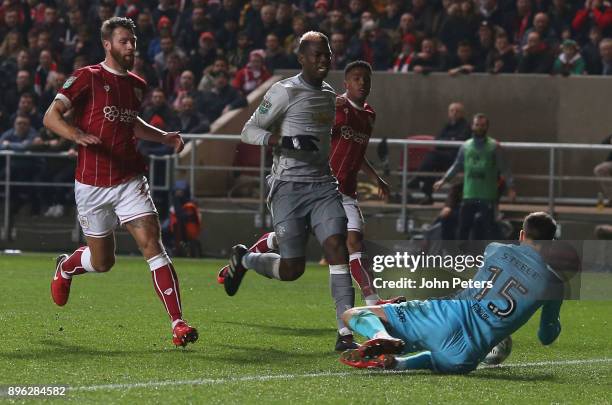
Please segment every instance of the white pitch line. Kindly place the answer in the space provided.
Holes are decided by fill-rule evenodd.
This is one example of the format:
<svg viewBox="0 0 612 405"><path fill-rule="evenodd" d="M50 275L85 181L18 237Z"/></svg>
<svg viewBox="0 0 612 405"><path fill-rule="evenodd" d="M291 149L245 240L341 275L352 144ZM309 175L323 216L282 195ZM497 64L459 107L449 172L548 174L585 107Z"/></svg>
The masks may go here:
<svg viewBox="0 0 612 405"><path fill-rule="evenodd" d="M145 388L186 385L210 385L253 381L260 382L265 381L304 378L335 377L354 376L376 374L401 374L415 372L415 370L407 370L405 371L371 371L363 373L351 372L326 372L299 374L272 375L214 378L207 378L188 380L177 380L155 381L137 383L115 384L99 385L75 387L70 387L69 391L90 391L113 390L124 390L138 388ZM482 369L489 369L553 366L604 363L612 362L612 358L602 358L600 359L585 359L518 363L511 363L494 366L484 366L478 368Z"/></svg>

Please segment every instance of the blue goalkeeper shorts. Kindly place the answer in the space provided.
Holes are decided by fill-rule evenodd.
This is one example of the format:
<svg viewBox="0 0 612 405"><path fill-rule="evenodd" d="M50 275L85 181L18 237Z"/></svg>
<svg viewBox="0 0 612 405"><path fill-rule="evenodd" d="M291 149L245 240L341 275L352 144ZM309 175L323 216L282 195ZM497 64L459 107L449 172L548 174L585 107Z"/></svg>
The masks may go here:
<svg viewBox="0 0 612 405"><path fill-rule="evenodd" d="M383 306L388 323L389 334L405 341L407 352L430 351L435 371L446 373L466 373L475 369L481 360L486 354L476 347L468 329L469 323L469 306L465 307L468 302L456 300L428 300L422 301L414 300L399 304L387 304Z"/></svg>

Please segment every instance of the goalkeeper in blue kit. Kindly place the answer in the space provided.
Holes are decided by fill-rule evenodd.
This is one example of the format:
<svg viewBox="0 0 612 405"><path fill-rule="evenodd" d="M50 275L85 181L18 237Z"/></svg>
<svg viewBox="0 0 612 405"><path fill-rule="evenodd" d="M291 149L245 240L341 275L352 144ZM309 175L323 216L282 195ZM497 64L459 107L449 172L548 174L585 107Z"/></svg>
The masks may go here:
<svg viewBox="0 0 612 405"><path fill-rule="evenodd" d="M547 345L555 341L561 331L559 316L563 294L563 281L570 275L558 271L547 265L545 259L553 251L551 242L556 232L556 224L553 218L544 212L537 212L528 215L524 220L519 239L520 245L492 243L484 251L484 261L473 280L484 282L485 288L469 288L458 292L449 299L435 299L349 309L343 315L344 321L352 330L370 339L357 349L345 351L339 360L348 365L359 368L381 368L398 370L427 369L442 373L467 373L475 369L493 347L524 325L538 309L542 308L538 336L541 343ZM578 271L580 266L579 260L571 264L572 270ZM395 355L422 352L414 355L401 357Z"/></svg>

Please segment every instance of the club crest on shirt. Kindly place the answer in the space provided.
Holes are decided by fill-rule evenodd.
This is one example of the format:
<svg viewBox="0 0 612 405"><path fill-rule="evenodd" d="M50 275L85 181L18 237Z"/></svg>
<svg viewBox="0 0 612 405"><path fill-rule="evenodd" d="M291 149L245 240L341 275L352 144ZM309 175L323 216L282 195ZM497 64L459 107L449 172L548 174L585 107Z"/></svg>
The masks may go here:
<svg viewBox="0 0 612 405"><path fill-rule="evenodd" d="M110 86L108 85L104 85L104 90L107 92L109 92L110 88Z"/></svg>
<svg viewBox="0 0 612 405"><path fill-rule="evenodd" d="M62 89L67 89L75 82L76 78L75 76L70 76L65 82L62 87L64 88Z"/></svg>
<svg viewBox="0 0 612 405"><path fill-rule="evenodd" d="M88 229L89 227L88 218L84 216L80 215L78 215L78 220L80 224L83 229Z"/></svg>
<svg viewBox="0 0 612 405"><path fill-rule="evenodd" d="M272 106L272 104L269 100L265 99L263 99L258 109L259 113L262 114L267 114Z"/></svg>

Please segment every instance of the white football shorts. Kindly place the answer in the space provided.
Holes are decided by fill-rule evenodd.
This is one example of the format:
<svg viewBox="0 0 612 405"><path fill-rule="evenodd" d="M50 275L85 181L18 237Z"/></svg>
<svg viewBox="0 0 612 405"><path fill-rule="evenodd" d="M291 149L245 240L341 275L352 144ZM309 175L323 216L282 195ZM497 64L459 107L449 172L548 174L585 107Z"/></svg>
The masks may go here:
<svg viewBox="0 0 612 405"><path fill-rule="evenodd" d="M84 234L89 237L104 237L112 233L118 224L124 224L137 218L153 214L157 215L157 211L152 199L148 180L143 176L111 187L97 187L81 183L75 180L75 197L79 222Z"/></svg>

